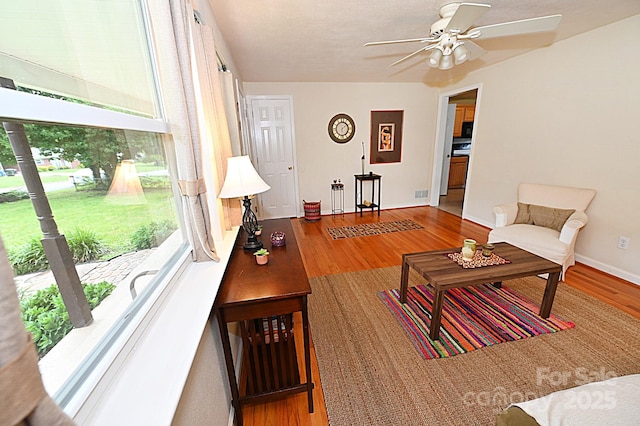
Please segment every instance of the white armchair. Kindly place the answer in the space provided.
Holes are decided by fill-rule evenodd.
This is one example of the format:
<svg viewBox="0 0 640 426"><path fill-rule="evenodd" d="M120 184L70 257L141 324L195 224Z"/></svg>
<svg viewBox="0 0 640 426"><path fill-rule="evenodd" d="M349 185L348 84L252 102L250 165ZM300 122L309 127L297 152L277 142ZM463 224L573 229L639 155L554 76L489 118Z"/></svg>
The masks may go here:
<svg viewBox="0 0 640 426"><path fill-rule="evenodd" d="M588 218L585 211L596 194L596 190L525 183L521 183L518 188L518 202L498 205L494 209L496 222L495 227L489 234L488 241L492 243L504 241L542 257L562 265L562 278L568 268L575 264L575 244L579 230L586 225ZM543 220L539 220L533 215L527 214L529 206L543 206L541 210L547 215ZM549 223L549 217L553 218L554 224ZM573 213L566 210L575 210ZM566 222L562 223L567 215Z"/></svg>

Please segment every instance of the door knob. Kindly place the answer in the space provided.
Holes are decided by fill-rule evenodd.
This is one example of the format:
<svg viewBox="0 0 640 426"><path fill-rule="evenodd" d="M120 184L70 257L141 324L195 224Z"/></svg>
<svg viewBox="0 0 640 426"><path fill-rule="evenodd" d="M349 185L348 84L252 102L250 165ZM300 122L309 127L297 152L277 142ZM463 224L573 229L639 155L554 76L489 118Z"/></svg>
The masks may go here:
<svg viewBox="0 0 640 426"><path fill-rule="evenodd" d="M288 170L292 170L293 168L294 167L290 166L289 165Z"/></svg>

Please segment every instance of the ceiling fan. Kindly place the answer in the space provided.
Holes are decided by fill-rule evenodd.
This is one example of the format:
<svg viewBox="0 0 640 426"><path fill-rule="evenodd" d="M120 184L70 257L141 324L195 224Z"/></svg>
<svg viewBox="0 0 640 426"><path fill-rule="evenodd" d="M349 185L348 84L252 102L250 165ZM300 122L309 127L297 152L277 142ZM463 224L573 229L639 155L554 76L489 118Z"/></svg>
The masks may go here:
<svg viewBox="0 0 640 426"><path fill-rule="evenodd" d="M432 24L430 30L430 36L421 38L372 42L367 43L363 46L419 42L427 45L389 65L396 65L425 51L432 51L428 60L429 66L445 70L469 60L474 60L488 52L471 40L486 39L539 32L554 31L557 27L562 15L554 15L501 23L485 26L472 28L473 23L490 9L491 5L471 3L456 3L448 3L441 7L439 12L441 19Z"/></svg>

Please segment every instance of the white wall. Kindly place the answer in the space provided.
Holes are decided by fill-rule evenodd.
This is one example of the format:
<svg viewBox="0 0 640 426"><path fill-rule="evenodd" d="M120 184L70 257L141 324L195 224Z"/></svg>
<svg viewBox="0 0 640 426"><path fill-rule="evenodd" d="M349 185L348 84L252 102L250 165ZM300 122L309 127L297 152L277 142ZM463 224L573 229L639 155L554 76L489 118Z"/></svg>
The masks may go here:
<svg viewBox="0 0 640 426"><path fill-rule="evenodd" d="M216 319L206 326L186 383L179 404L172 422L172 426L187 425L227 425L229 421L231 394L228 382L221 341Z"/></svg>
<svg viewBox="0 0 640 426"><path fill-rule="evenodd" d="M322 200L323 213L330 212L330 181L340 176L346 184L345 194L347 211L353 209L353 174L360 172L361 141L365 141L368 153L370 111L377 109L405 109L402 164L366 166L366 170L382 174L382 209L427 204L426 199L414 199L414 190L430 188L438 94L477 84L483 84L483 95L477 110L476 137L467 190L466 217L488 226L493 224L492 208L496 204L515 199L517 184L523 181L592 188L599 191L588 211L590 222L581 233L577 245L578 260L640 284L640 224L633 219L640 210L640 192L636 186L640 176L636 162L640 150L634 121L640 117L640 81L636 76L640 63L636 41L640 35L640 17L636 16L470 74L452 85L434 88L419 84L367 83L245 83L246 93L252 95L293 95L301 199ZM327 135L327 122L333 115L341 112L349 114L356 120L357 131L353 140L345 145L334 144ZM632 238L627 251L615 248L621 235Z"/></svg>
<svg viewBox="0 0 640 426"><path fill-rule="evenodd" d="M331 213L331 196L330 185L334 179L340 178L345 184L345 205L347 213L354 210L354 175L361 172L362 144L364 140L366 157L365 172L381 173L381 205L383 209L427 204L427 198L415 199L415 191L429 188L437 111L437 91L419 83L244 83L245 95L293 95L295 130L300 198L309 201L322 201L321 207L324 214ZM370 115L371 110L404 110L404 119L402 145L402 161L397 163L369 165ZM355 119L356 133L353 139L345 144L337 144L328 137L328 121L337 113L346 113ZM365 198L369 191L364 189Z"/></svg>
<svg viewBox="0 0 640 426"><path fill-rule="evenodd" d="M531 182L597 189L597 195L587 211L590 221L579 236L576 249L580 261L640 284L640 191L638 187L640 180L640 138L638 130L640 115L640 57L637 42L640 37L640 15L638 15L471 74L456 85L462 87L481 82L484 90L478 108L478 120L474 128L476 135L467 194L466 215L477 222L493 225L492 206L498 203L515 200L517 183ZM627 251L616 248L620 235L632 238ZM449 86L444 93L457 86Z"/></svg>

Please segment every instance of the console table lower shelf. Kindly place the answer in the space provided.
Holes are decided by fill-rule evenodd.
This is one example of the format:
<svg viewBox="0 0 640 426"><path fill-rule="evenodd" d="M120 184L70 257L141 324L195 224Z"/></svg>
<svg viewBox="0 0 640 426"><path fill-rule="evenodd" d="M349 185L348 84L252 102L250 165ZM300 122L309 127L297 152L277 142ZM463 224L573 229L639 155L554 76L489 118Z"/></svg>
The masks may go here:
<svg viewBox="0 0 640 426"><path fill-rule="evenodd" d="M301 383L297 362L293 323L293 313L279 316L258 319L240 322L240 329L243 345L242 374L240 392L240 398L247 400L287 389L293 393L307 390L306 384ZM268 322L272 322L270 330Z"/></svg>

